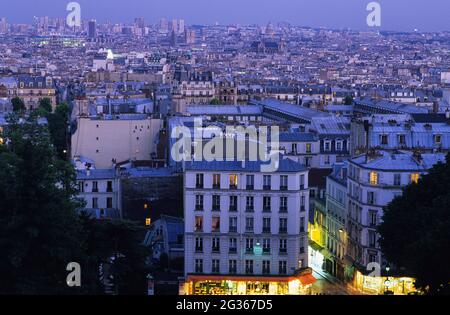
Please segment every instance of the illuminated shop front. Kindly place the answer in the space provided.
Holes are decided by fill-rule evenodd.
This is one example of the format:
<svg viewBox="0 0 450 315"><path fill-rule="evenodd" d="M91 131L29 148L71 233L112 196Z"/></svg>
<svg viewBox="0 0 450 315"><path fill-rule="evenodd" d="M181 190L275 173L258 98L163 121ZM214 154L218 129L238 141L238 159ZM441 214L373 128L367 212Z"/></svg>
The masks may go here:
<svg viewBox="0 0 450 315"><path fill-rule="evenodd" d="M188 295L305 295L310 293L310 289L312 285L316 280L310 272L306 274L291 276L252 276L208 275L189 275L184 284L183 292Z"/></svg>
<svg viewBox="0 0 450 315"><path fill-rule="evenodd" d="M353 283L354 288L364 293L369 294L384 294L405 295L419 292L414 286L414 279L409 277L389 277L385 276L375 277L364 275L359 271L355 271L355 277Z"/></svg>

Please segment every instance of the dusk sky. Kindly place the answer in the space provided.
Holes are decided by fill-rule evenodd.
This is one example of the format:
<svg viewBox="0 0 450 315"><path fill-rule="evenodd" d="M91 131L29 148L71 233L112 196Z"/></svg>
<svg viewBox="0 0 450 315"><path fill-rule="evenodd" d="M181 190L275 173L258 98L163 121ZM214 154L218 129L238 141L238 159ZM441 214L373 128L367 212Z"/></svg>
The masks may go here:
<svg viewBox="0 0 450 315"><path fill-rule="evenodd" d="M185 19L187 24L212 24L216 22L220 24L259 24L264 25L270 22L289 22L295 25L334 28L349 28L362 30L367 29L366 20L367 14L366 5L373 0L94 0L78 0L82 8L82 19L96 18L100 21L125 22L130 22L136 17L144 17L148 23L156 23L161 17ZM382 29L389 30L411 31L417 29L424 31L435 31L450 30L450 0L378 0L382 8ZM66 17L66 5L71 1L67 0L0 0L0 17L4 17L13 22L30 23L33 16Z"/></svg>

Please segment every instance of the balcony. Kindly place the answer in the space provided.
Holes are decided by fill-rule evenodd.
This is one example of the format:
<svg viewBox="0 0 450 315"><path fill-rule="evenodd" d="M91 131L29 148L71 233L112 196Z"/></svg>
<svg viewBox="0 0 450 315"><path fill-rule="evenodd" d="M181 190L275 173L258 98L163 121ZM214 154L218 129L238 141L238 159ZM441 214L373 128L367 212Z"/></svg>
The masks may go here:
<svg viewBox="0 0 450 315"><path fill-rule="evenodd" d="M271 188L271 185L264 185L263 188L263 190L269 190L270 192Z"/></svg>
<svg viewBox="0 0 450 315"><path fill-rule="evenodd" d="M263 228L262 232L265 233L271 233L271 228L269 227L263 227Z"/></svg>
<svg viewBox="0 0 450 315"><path fill-rule="evenodd" d="M245 229L246 233L253 233L254 232L254 228L252 227L246 227Z"/></svg>
<svg viewBox="0 0 450 315"><path fill-rule="evenodd" d="M212 211L220 211L220 204L218 205L213 205L212 207Z"/></svg>
<svg viewBox="0 0 450 315"><path fill-rule="evenodd" d="M287 191L288 190L288 186L283 186L285 185L281 186L280 185L280 190L283 191Z"/></svg>
<svg viewBox="0 0 450 315"><path fill-rule="evenodd" d="M219 190L220 188L220 184L213 184L212 188L216 190Z"/></svg>
<svg viewBox="0 0 450 315"><path fill-rule="evenodd" d="M246 248L245 253L248 254L253 254L254 252L253 248Z"/></svg>
<svg viewBox="0 0 450 315"><path fill-rule="evenodd" d="M288 210L287 206L280 206L279 211L281 213L287 213L288 211Z"/></svg>
<svg viewBox="0 0 450 315"><path fill-rule="evenodd" d="M237 233L237 226L230 226L229 229L229 233Z"/></svg>
<svg viewBox="0 0 450 315"><path fill-rule="evenodd" d="M267 255L271 253L271 249L269 248L263 248L263 254L266 254Z"/></svg>
<svg viewBox="0 0 450 315"><path fill-rule="evenodd" d="M229 210L231 212L237 212L237 206L235 205L230 205Z"/></svg>
<svg viewBox="0 0 450 315"><path fill-rule="evenodd" d="M254 190L254 185L247 185L246 188L246 190Z"/></svg>
<svg viewBox="0 0 450 315"><path fill-rule="evenodd" d="M286 234L287 232L287 228L283 227L284 228L279 228L279 234Z"/></svg>
<svg viewBox="0 0 450 315"><path fill-rule="evenodd" d="M280 248L279 250L279 254L282 255L286 255L287 253L287 249L285 248Z"/></svg>
<svg viewBox="0 0 450 315"><path fill-rule="evenodd" d="M237 248L229 248L229 253L232 254L236 254L237 252Z"/></svg>
<svg viewBox="0 0 450 315"><path fill-rule="evenodd" d="M246 208L246 212L254 212L254 206L251 206L247 205Z"/></svg>
<svg viewBox="0 0 450 315"><path fill-rule="evenodd" d="M271 206L263 206L263 212L271 212Z"/></svg>
<svg viewBox="0 0 450 315"><path fill-rule="evenodd" d="M203 253L203 248L201 247L196 247L195 250L196 253Z"/></svg>
<svg viewBox="0 0 450 315"><path fill-rule="evenodd" d="M203 211L204 208L203 205L196 205L195 208L196 211Z"/></svg>
<svg viewBox="0 0 450 315"><path fill-rule="evenodd" d="M197 188L195 189L203 189L204 187L204 185L199 183L197 183L195 187Z"/></svg>
<svg viewBox="0 0 450 315"><path fill-rule="evenodd" d="M236 190L237 189L237 185L230 185L229 188L231 190Z"/></svg>
<svg viewBox="0 0 450 315"><path fill-rule="evenodd" d="M220 247L213 247L212 249L212 253L220 253Z"/></svg>

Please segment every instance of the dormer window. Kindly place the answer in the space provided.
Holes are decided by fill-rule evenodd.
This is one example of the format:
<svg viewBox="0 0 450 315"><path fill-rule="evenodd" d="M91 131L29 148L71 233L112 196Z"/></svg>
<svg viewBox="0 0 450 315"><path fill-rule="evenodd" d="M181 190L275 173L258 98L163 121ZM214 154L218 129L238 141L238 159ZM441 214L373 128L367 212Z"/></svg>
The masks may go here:
<svg viewBox="0 0 450 315"><path fill-rule="evenodd" d="M388 135L381 135L380 137L381 139L380 138L381 145L388 145Z"/></svg>
<svg viewBox="0 0 450 315"><path fill-rule="evenodd" d="M441 144L442 142L442 136L440 135L434 135L434 143L437 144Z"/></svg>
<svg viewBox="0 0 450 315"><path fill-rule="evenodd" d="M327 151L331 151L331 142L330 140L326 140L324 143L324 150Z"/></svg>

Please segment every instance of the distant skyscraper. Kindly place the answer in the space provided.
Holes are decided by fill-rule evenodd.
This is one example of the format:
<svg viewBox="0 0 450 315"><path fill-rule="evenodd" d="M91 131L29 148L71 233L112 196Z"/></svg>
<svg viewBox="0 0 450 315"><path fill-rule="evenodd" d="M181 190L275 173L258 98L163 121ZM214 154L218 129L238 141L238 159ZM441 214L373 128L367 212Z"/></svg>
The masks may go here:
<svg viewBox="0 0 450 315"><path fill-rule="evenodd" d="M145 26L145 22L144 18L135 18L135 25L140 28L144 28Z"/></svg>
<svg viewBox="0 0 450 315"><path fill-rule="evenodd" d="M177 45L177 35L175 31L173 29L170 37L170 43L172 47L178 46Z"/></svg>
<svg viewBox="0 0 450 315"><path fill-rule="evenodd" d="M176 33L178 32L178 21L175 19L173 19L172 22L172 31Z"/></svg>
<svg viewBox="0 0 450 315"><path fill-rule="evenodd" d="M185 21L182 19L180 19L179 22L179 30L178 30L180 34L183 34L185 31Z"/></svg>
<svg viewBox="0 0 450 315"><path fill-rule="evenodd" d="M96 21L94 20L90 20L88 26L88 37L91 38L95 38L97 35L97 30Z"/></svg>
<svg viewBox="0 0 450 315"><path fill-rule="evenodd" d="M169 31L168 30L168 21L164 18L163 17L160 21L159 27L160 31L165 32Z"/></svg>
<svg viewBox="0 0 450 315"><path fill-rule="evenodd" d="M8 32L8 26L6 18L1 18L0 21L0 33L4 34Z"/></svg>

